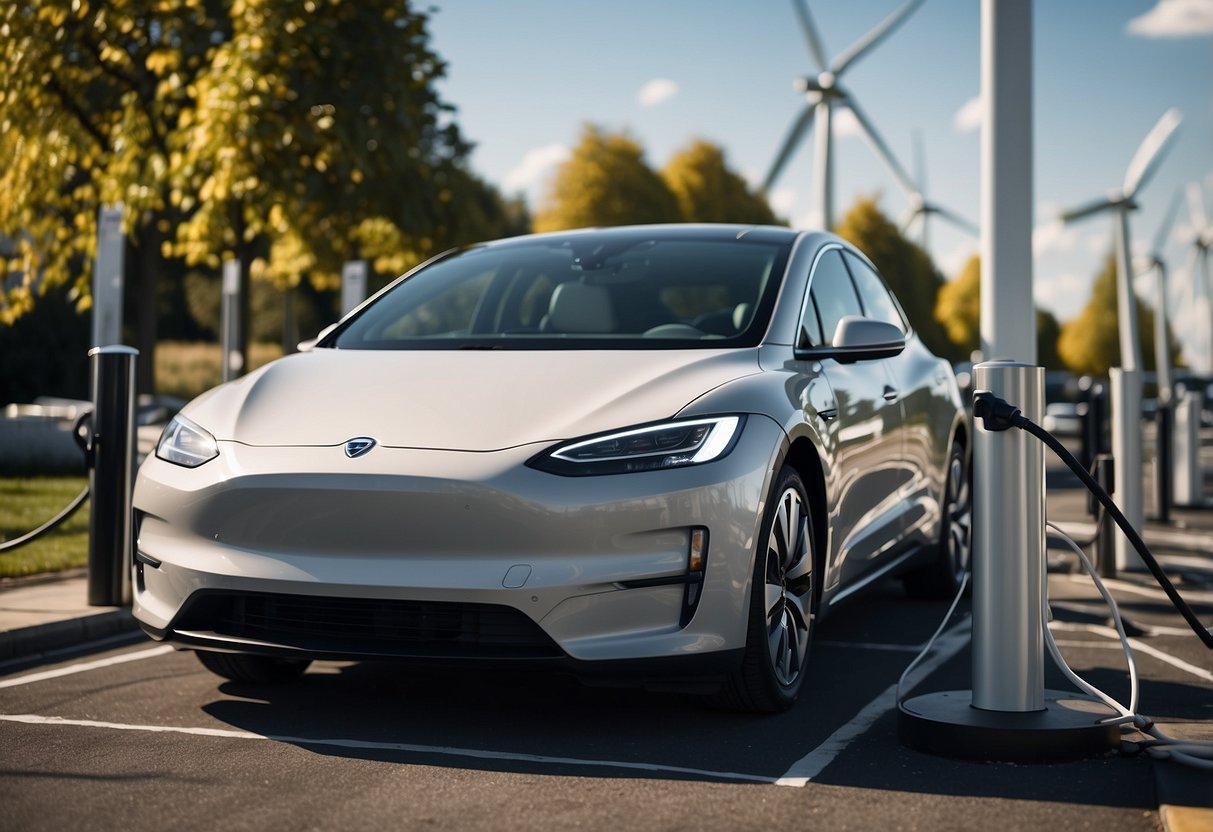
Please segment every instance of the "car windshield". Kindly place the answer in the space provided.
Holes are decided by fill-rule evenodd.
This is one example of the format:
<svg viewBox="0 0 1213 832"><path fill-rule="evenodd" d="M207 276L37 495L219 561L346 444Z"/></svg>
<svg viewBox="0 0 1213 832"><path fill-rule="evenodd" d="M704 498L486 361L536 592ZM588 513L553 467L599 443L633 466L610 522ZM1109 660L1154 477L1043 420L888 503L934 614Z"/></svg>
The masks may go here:
<svg viewBox="0 0 1213 832"><path fill-rule="evenodd" d="M633 230L609 230L532 238L473 248L445 258L402 279L317 345L345 349L622 349L742 347L756 345L765 333L791 245L791 235L701 235Z"/></svg>

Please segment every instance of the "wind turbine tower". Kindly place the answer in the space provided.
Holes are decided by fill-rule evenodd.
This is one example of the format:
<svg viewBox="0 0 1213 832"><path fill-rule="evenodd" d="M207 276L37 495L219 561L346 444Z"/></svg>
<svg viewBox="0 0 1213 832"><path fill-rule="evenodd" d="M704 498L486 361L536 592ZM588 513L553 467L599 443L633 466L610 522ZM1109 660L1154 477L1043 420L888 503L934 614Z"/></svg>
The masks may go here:
<svg viewBox="0 0 1213 832"><path fill-rule="evenodd" d="M1113 453L1115 460L1115 490L1125 516L1136 529L1141 530L1143 523L1141 427L1142 363L1136 300L1133 284L1129 214L1138 207L1135 197L1160 165L1167 146L1183 118L1176 109L1169 109L1147 135L1132 158L1122 185L1103 198L1063 213L1061 218L1067 223L1108 211L1114 214L1114 234L1116 239L1119 335L1121 362L1120 369L1112 373ZM1144 567L1123 536L1116 536L1116 561L1118 569Z"/></svg>

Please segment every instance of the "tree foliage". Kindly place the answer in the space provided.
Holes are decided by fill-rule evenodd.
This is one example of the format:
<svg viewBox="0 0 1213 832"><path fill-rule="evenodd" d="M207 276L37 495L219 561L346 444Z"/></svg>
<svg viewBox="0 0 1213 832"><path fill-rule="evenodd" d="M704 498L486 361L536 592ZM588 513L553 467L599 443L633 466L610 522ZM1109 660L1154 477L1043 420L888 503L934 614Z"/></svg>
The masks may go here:
<svg viewBox="0 0 1213 832"><path fill-rule="evenodd" d="M583 227L675 222L681 219L677 200L666 183L646 162L643 150L637 141L625 133L612 134L597 126L586 124L580 140L568 159L558 167L550 195L535 215L535 231L552 231Z"/></svg>
<svg viewBox="0 0 1213 832"><path fill-rule="evenodd" d="M968 355L980 348L980 306L981 272L979 255L972 255L957 277L940 288L935 307L934 317L943 327L949 339L961 354ZM1063 363L1059 355L1057 344L1061 329L1055 315L1037 306L1036 313L1036 331L1037 363L1047 368L1061 370Z"/></svg>
<svg viewBox="0 0 1213 832"><path fill-rule="evenodd" d="M954 359L962 356L934 315L936 299L943 280L927 253L905 237L896 226L880 211L875 198L861 198L845 215L835 230L837 234L855 245L869 257L882 274L901 303L912 325L926 346L938 355Z"/></svg>
<svg viewBox="0 0 1213 832"><path fill-rule="evenodd" d="M434 87L446 67L429 45L426 14L412 10L410 0L183 0L174 4L153 0L42 0L7 4L0 13L0 194L0 232L19 244L10 268L26 277L0 300L0 323L10 323L34 304L36 275L48 285L71 284L81 309L87 309L98 207L122 201L140 307L141 352L154 346L156 279L168 257L212 269L228 257L240 257L250 271L293 286L305 275L321 285L335 282L343 260L364 257L397 272L452 244L517 232L526 219L465 168L468 146Z"/></svg>
<svg viewBox="0 0 1213 832"><path fill-rule="evenodd" d="M773 224L777 221L765 198L751 191L742 177L729 168L724 152L719 146L702 140L694 140L689 146L676 154L667 164L660 174L676 198L682 219L688 222L711 222L757 224Z"/></svg>
<svg viewBox="0 0 1213 832"><path fill-rule="evenodd" d="M1075 372L1106 376L1111 367L1120 366L1119 319L1117 299L1117 269L1115 255L1109 254L1105 260L1104 267L1095 279L1088 302L1079 315L1062 326L1058 347L1061 358L1068 367ZM1140 341L1145 370L1156 368L1154 342L1154 310L1136 297ZM1178 360L1179 349L1168 327L1167 339L1172 361Z"/></svg>

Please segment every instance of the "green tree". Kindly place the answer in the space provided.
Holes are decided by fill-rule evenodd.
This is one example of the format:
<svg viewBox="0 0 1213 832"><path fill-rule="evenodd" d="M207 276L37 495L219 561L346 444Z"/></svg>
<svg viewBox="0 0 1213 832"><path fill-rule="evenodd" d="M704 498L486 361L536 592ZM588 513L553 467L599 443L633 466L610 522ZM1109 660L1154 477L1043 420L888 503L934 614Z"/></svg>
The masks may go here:
<svg viewBox="0 0 1213 832"><path fill-rule="evenodd" d="M934 315L936 299L943 280L927 253L902 235L899 229L879 210L876 198L861 198L846 214L835 230L837 234L855 245L869 257L882 274L901 303L912 325L926 346L938 355L955 360L964 354L956 348Z"/></svg>
<svg viewBox="0 0 1213 832"><path fill-rule="evenodd" d="M640 223L678 222L681 218L677 200L665 182L647 163L641 145L625 133L611 134L596 126L587 124L583 129L581 140L568 159L559 166L549 197L537 213L534 222L536 231L552 231L591 226L613 226Z"/></svg>
<svg viewBox="0 0 1213 832"><path fill-rule="evenodd" d="M940 288L934 311L935 318L944 329L949 339L960 354L967 355L980 348L980 257L974 254L966 263L957 277ZM1036 318L1037 363L1051 369L1061 369L1064 365L1059 356L1057 344L1061 328L1056 316L1037 306Z"/></svg>
<svg viewBox="0 0 1213 832"><path fill-rule="evenodd" d="M1095 279L1088 302L1078 316L1062 326L1057 348L1062 360L1073 372L1105 376L1111 367L1120 366L1119 321L1117 298L1117 271L1115 255L1109 254L1105 260L1104 267ZM1154 343L1154 310L1140 299L1136 299L1139 331L1144 369L1152 370L1156 367ZM1178 345L1168 327L1167 340L1172 360L1178 362Z"/></svg>
<svg viewBox="0 0 1213 832"><path fill-rule="evenodd" d="M156 280L169 256L212 269L229 256L243 260L245 275L270 277L285 289L307 276L320 285L334 285L342 260L366 257L401 271L445 245L511 226L509 206L464 168L469 148L433 86L446 67L428 45L427 16L412 9L409 0L339 3L332 0L109 0L47 0L8 4L0 15L0 157L9 160L0 172L0 233L20 241L16 258L27 279L0 302L0 323L11 322L35 302L35 274L49 284L72 283L81 309L87 309L97 207L110 202L124 202L134 291L139 299L140 389L149 389L156 331Z"/></svg>
<svg viewBox="0 0 1213 832"><path fill-rule="evenodd" d="M775 224L777 221L764 197L751 191L743 178L729 168L723 150L717 145L701 140L694 140L689 146L676 154L661 172L661 176L676 198L683 221L691 222L712 222L758 224Z"/></svg>

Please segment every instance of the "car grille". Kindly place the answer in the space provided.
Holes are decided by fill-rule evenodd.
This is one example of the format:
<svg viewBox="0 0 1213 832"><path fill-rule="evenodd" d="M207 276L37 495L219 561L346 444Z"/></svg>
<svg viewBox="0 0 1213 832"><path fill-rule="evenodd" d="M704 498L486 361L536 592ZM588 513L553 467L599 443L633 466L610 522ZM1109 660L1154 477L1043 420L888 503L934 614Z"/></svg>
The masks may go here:
<svg viewBox="0 0 1213 832"><path fill-rule="evenodd" d="M564 654L533 620L514 608L499 605L380 599L340 598L261 593L206 591L193 595L171 627L176 631L201 635L208 633L333 655L399 657L462 658L554 658Z"/></svg>

